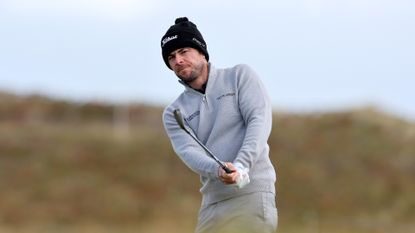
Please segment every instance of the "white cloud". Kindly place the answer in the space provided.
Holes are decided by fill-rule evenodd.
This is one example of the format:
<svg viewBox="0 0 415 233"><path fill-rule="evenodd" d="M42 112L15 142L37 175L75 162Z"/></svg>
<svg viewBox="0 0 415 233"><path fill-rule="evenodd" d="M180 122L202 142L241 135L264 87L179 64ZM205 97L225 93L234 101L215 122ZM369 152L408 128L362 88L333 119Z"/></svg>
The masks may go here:
<svg viewBox="0 0 415 233"><path fill-rule="evenodd" d="M1 0L0 7L4 10L12 14L23 15L42 15L46 16L50 15L54 16L58 15L62 16L94 18L106 20L127 20L140 19L152 14L160 4L160 0L35 0Z"/></svg>

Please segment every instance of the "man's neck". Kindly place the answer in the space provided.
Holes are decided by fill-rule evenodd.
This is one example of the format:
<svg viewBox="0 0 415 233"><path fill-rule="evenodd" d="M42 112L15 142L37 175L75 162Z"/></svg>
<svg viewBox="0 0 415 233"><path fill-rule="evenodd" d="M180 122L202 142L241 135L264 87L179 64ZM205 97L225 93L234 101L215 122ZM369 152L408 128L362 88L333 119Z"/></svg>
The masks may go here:
<svg viewBox="0 0 415 233"><path fill-rule="evenodd" d="M198 78L193 81L187 84L191 87L191 88L202 92L203 94L205 91L206 85L208 81L209 71L209 65L207 62L203 69L202 73Z"/></svg>

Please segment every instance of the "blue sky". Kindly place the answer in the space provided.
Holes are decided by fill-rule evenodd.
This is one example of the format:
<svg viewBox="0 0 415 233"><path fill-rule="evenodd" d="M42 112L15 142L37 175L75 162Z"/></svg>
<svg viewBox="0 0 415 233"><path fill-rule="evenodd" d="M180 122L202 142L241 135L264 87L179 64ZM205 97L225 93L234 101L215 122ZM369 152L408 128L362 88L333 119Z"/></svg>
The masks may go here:
<svg viewBox="0 0 415 233"><path fill-rule="evenodd" d="M12 91L19 94L40 93L55 97L79 101L144 102L164 105L170 103L183 89L172 72L166 68L161 58L160 39L176 17L185 16L197 24L207 43L211 62L217 67L226 67L241 63L249 64L260 76L267 87L276 110L306 112L339 110L370 105L415 121L415 2L408 0L279 0L269 1L225 0L195 1L179 0L173 1L145 0L0 0L0 90Z"/></svg>

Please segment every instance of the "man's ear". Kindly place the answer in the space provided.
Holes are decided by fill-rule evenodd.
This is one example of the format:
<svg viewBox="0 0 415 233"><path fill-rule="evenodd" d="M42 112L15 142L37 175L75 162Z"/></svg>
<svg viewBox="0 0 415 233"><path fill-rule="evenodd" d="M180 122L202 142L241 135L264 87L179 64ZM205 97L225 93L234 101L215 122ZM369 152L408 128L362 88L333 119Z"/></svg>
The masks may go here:
<svg viewBox="0 0 415 233"><path fill-rule="evenodd" d="M197 51L203 56L206 61L207 61L205 54L203 53L199 50Z"/></svg>

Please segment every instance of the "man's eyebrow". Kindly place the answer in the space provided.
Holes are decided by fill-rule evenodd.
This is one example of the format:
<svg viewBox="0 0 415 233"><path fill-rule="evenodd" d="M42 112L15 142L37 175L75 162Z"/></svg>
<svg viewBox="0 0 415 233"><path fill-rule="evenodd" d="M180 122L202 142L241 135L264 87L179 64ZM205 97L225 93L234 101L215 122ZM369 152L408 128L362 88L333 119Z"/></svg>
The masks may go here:
<svg viewBox="0 0 415 233"><path fill-rule="evenodd" d="M176 53L176 51L171 52L168 56L169 57L171 57L175 55Z"/></svg>
<svg viewBox="0 0 415 233"><path fill-rule="evenodd" d="M181 48L179 49L178 49L170 53L168 56L173 56L177 53L179 53L184 50L188 48Z"/></svg>

